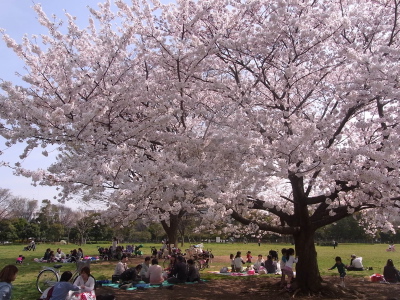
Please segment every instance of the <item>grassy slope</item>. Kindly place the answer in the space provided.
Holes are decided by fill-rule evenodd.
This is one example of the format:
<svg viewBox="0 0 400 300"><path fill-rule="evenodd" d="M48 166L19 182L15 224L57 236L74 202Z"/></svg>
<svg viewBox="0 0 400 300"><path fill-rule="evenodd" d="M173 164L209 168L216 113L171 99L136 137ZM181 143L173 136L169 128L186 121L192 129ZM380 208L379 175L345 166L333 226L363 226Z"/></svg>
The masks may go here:
<svg viewBox="0 0 400 300"><path fill-rule="evenodd" d="M341 244L335 249L332 247L317 247L319 268L322 275L332 275L337 276L337 270L330 271L326 270L334 264L334 258L340 255L345 264L349 263L351 254L355 254L363 257L364 267L373 267L373 271L352 272L348 272L348 276L368 276L374 273L382 273L385 264L388 258L392 259L397 267L400 267L400 247L398 252L386 252L387 245L381 244L372 245L360 244ZM7 264L14 264L16 258L20 253L26 257L23 265L19 266L19 272L16 280L14 283L13 299L24 300L28 300L36 299L40 296L36 289L36 276L43 266L51 266L54 264L35 263L32 259L41 257L44 253L46 248L56 249L57 247L61 247L65 253L77 247L76 245L58 245L42 244L37 246L36 252L28 251L22 251L24 245L8 245L0 246L0 268ZM210 247L215 256L219 256L226 257L226 261L214 262L210 270L218 270L224 266L229 266L229 254L238 251L242 251L243 257L247 251L251 251L254 259L260 254L266 256L270 249L279 250L284 247L291 247L290 245L278 244L261 244L260 248L257 244L217 244L214 243L210 244L205 244L205 249ZM91 270L96 279L110 279L114 269L116 261L112 261L108 263L92 263ZM84 245L83 248L85 255L97 256L97 249L97 245ZM146 243L142 249L146 255L150 255L150 246L160 246ZM62 271L70 270L74 272L75 264L64 264ZM215 275L206 274L208 270L205 270L203 276L208 279L217 278ZM189 245L185 245L182 249L186 249Z"/></svg>

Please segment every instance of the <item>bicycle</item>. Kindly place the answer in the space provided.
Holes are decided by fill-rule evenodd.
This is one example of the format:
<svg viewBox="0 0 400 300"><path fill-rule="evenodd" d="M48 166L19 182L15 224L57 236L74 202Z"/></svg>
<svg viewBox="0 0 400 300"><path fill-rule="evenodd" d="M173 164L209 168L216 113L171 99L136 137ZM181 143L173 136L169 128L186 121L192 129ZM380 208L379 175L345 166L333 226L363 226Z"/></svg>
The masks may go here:
<svg viewBox="0 0 400 300"><path fill-rule="evenodd" d="M60 281L60 268L64 265L60 265L58 264L51 267L43 267L43 268L39 273L37 277L36 284L37 290L41 293L42 293L48 288L55 285L56 283ZM71 281L73 284L77 278L80 274L80 270L85 266L91 267L90 266L90 260L86 261L77 261L76 264L76 268L72 276Z"/></svg>
<svg viewBox="0 0 400 300"><path fill-rule="evenodd" d="M209 268L213 258L215 257L213 256L211 248L209 251L207 248L207 251L203 251L203 253L202 254L198 254L193 256L195 267L200 271L204 270L205 268Z"/></svg>

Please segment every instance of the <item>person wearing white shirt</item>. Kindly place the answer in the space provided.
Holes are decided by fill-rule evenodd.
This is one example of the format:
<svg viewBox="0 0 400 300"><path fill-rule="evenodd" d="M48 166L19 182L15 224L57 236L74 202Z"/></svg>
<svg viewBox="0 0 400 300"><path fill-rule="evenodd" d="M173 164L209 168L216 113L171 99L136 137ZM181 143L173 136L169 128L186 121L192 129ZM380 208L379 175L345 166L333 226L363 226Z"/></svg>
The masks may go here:
<svg viewBox="0 0 400 300"><path fill-rule="evenodd" d="M55 254L55 260L59 262L60 262L64 259L66 259L66 256L64 252L61 252L63 251L59 248L58 248Z"/></svg>
<svg viewBox="0 0 400 300"><path fill-rule="evenodd" d="M242 252L238 251L234 259L234 264L235 272L242 272L243 268L243 266L245 263L241 257L241 253Z"/></svg>
<svg viewBox="0 0 400 300"><path fill-rule="evenodd" d="M350 265L346 266L346 269L350 271L363 271L364 269L362 262L362 257L358 257L354 254L352 254L351 257Z"/></svg>
<svg viewBox="0 0 400 300"><path fill-rule="evenodd" d="M295 253L293 248L290 248L286 250L286 260L284 268L282 270L282 274L287 275L288 279L286 289L289 290L290 290L291 286L291 281L294 275L293 270L293 264L298 262L298 258L294 256L294 252Z"/></svg>
<svg viewBox="0 0 400 300"><path fill-rule="evenodd" d="M260 254L259 254L257 259L254 264L254 268L257 272L258 270L261 266L264 266L264 260L262 255Z"/></svg>
<svg viewBox="0 0 400 300"><path fill-rule="evenodd" d="M118 276L122 274L122 273L128 269L127 262L128 262L128 258L124 253L121 258L121 261L117 263L116 267L115 268L114 275L118 275Z"/></svg>
<svg viewBox="0 0 400 300"><path fill-rule="evenodd" d="M147 256L147 258L146 256L143 264L142 262L142 269L140 271L139 275L142 281L145 281L147 284L149 280L146 275L148 271L150 265L151 257Z"/></svg>
<svg viewBox="0 0 400 300"><path fill-rule="evenodd" d="M94 291L95 287L95 282L94 278L90 275L90 268L86 266L81 269L80 274L75 281L74 284L80 288L80 299L85 299L89 300L96 299L96 296ZM82 296L84 295L85 297Z"/></svg>

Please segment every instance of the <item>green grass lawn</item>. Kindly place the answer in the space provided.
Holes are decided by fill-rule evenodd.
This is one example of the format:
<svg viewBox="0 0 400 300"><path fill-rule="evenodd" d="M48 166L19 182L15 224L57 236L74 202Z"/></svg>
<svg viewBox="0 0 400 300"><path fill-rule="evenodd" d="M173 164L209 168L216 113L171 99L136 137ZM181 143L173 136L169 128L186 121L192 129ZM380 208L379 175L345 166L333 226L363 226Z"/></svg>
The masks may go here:
<svg viewBox="0 0 400 300"><path fill-rule="evenodd" d="M389 258L393 260L396 266L400 268L400 248L398 252L386 252L387 245L383 244L341 244L336 248L325 246L317 246L319 268L322 275L327 275L338 276L337 270L327 271L334 263L334 258L340 255L345 264L349 263L351 254L355 254L363 257L363 261L364 267L372 267L373 271L348 272L348 276L369 276L374 273L382 273L384 265ZM38 244L35 252L31 251L22 251L25 245L8 245L0 246L0 262L2 267L8 264L14 264L19 254L24 255L26 259L22 265L18 266L19 272L16 281L14 282L13 299L24 300L28 300L37 299L40 295L36 289L36 278L39 271L45 266L51 266L55 264L39 263L34 262L33 259L42 257L47 247L56 250L59 246L66 253L78 246L72 244L68 245ZM241 243L227 244L220 244L213 243L209 244L204 244L204 249L211 249L215 256L219 256L226 257L226 260L221 262L213 262L210 269L204 270L202 276L207 279L220 278L206 272L209 271L218 271L221 267L230 265L229 254L241 251L244 257L247 251L251 251L254 260L259 253L265 257L270 249L279 250L284 247L291 247L290 245L280 244L261 244L260 248L257 244L253 243L245 244ZM91 268L91 272L97 280L104 279L110 279L115 267L116 261L111 261L107 263L92 263ZM98 255L97 246L110 246L109 245L84 245L83 248L85 255L94 256ZM150 255L150 247L153 246L159 247L159 244L144 244L143 251L145 255ZM75 269L75 264L63 264L62 271L69 270L73 272ZM186 244L181 249L187 248L190 245ZM133 266L132 262L129 266Z"/></svg>

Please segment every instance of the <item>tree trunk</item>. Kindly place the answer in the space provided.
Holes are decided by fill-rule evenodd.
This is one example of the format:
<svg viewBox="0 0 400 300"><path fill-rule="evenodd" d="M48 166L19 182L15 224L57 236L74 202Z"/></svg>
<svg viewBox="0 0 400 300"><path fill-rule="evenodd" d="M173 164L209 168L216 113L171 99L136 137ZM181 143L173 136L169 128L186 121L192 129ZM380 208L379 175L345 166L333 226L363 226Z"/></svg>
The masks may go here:
<svg viewBox="0 0 400 300"><path fill-rule="evenodd" d="M173 214L170 215L169 226L166 221L161 221L161 225L162 225L168 237L169 244L175 246L173 247L177 247L178 245L178 227L181 220L179 216L177 215L171 215Z"/></svg>
<svg viewBox="0 0 400 300"><path fill-rule="evenodd" d="M302 229L297 233L293 235L295 242L295 246L296 256L298 256L298 262L296 265L296 283L297 287L304 291L309 292L317 292L321 289L321 285L322 279L320 275L317 260L317 253L315 248L314 237L315 231L310 229ZM332 260L332 264L334 263Z"/></svg>

